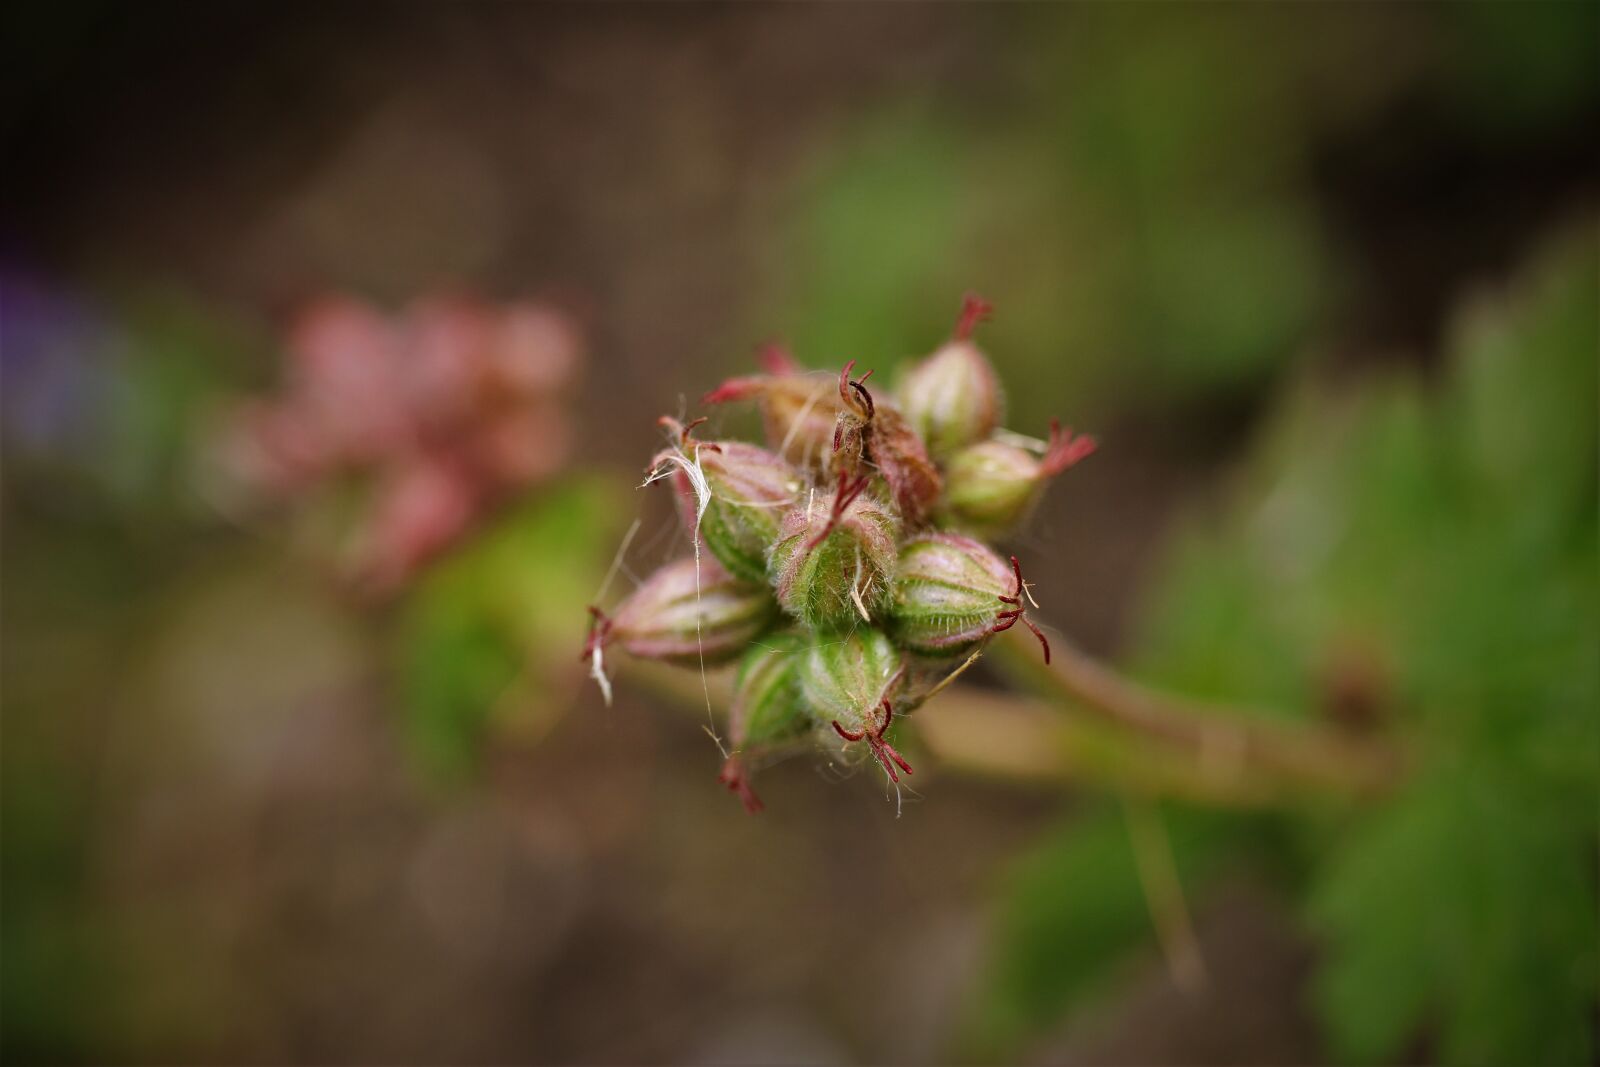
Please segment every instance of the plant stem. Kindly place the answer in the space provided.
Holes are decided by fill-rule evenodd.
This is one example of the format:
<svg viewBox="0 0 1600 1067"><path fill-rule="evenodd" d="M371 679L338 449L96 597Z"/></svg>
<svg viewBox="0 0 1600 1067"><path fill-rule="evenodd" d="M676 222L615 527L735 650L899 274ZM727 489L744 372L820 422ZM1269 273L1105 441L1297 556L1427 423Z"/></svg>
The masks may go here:
<svg viewBox="0 0 1600 1067"><path fill-rule="evenodd" d="M1002 670L1019 684L1055 702L1186 751L1203 767L1210 767L1223 776L1260 772L1289 783L1359 795L1380 792L1394 782L1402 766L1397 752L1384 743L1327 727L1286 722L1263 713L1187 701L1161 694L1124 679L1064 640L1054 642L1052 664L1041 663L1033 646L1001 639L990 646Z"/></svg>
<svg viewBox="0 0 1600 1067"><path fill-rule="evenodd" d="M998 640L989 647L1006 666L1047 691L1044 699L953 686L915 714L919 738L944 770L994 780L1055 786L1078 784L1114 790L1133 797L1168 797L1212 807L1251 809L1299 804L1308 795L1366 793L1388 780L1396 760L1387 750L1323 730L1286 728L1281 724L1248 720L1240 713L1195 707L1160 698L1118 678L1074 649L1066 663L1040 670L1035 646L1011 647ZM630 681L692 714L705 711L705 694L693 672L640 661L627 661L624 669ZM708 676L712 704L723 709L732 696L725 671ZM1084 708L1095 715L1061 714Z"/></svg>

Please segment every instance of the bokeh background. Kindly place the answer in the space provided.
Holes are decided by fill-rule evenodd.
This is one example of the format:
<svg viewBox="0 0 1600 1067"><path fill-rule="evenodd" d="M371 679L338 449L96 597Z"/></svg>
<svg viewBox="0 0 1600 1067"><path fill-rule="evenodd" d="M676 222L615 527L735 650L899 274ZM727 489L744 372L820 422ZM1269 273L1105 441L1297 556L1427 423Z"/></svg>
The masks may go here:
<svg viewBox="0 0 1600 1067"><path fill-rule="evenodd" d="M1592 1062L1596 1047L1596 768L1600 763L1596 532L1597 200L1600 196L1600 5L1484 2L1431 5L14 5L6 18L0 371L4 421L0 951L4 1056L14 1062ZM774 337L812 364L893 367L946 337L967 288L998 306L981 338L1010 387L1011 426L1037 434L1054 415L1101 438L1101 453L1062 479L1018 543L1054 629L1140 676L1198 696L1255 701L1402 741L1420 757L1405 786L1376 804L1240 814L1160 800L1206 969L1202 984L1178 982L1159 951L1117 796L1092 783L978 780L919 762L919 797L899 815L870 774L844 778L803 757L764 775L765 815L752 820L714 784L719 759L699 720L623 681L609 710L582 678L583 612L636 516L628 569L639 574L683 549L662 492L635 491L663 414L680 414ZM337 548L359 493L242 500L223 462L230 411L283 392L305 309L341 293L391 315L445 293L559 309L582 338L581 366L540 417L561 460L484 503L464 532L380 593L352 587ZM335 411L362 410L365 385L335 397Z"/></svg>

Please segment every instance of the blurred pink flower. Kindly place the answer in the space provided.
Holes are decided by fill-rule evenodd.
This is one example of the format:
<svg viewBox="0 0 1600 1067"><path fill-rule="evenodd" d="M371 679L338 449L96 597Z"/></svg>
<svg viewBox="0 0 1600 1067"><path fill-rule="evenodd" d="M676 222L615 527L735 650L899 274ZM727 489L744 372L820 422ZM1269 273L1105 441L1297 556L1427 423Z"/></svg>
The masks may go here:
<svg viewBox="0 0 1600 1067"><path fill-rule="evenodd" d="M488 510L508 495L543 481L561 469L570 454L571 429L561 399L580 369L584 345L575 324L561 312L528 302L497 305L462 297L426 297L392 317L354 298L330 295L305 308L288 333L284 384L276 396L242 403L230 415L221 448L223 463L233 477L260 492L286 501L309 498L355 477L369 490L354 524L353 581L376 592L392 591L463 535Z"/></svg>

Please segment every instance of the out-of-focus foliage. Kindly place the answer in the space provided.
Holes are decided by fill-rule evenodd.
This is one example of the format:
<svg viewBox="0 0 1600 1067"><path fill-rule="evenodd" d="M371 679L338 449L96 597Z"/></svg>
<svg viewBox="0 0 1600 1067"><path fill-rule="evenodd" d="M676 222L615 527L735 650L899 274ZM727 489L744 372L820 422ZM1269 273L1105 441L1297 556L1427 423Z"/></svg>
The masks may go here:
<svg viewBox="0 0 1600 1067"><path fill-rule="evenodd" d="M1597 27L1593 5L1549 3L1510 5L1490 1L1433 8L1285 9L1256 5L1019 7L1002 33L1008 59L1005 77L976 98L927 93L867 117L827 152L796 191L802 210L785 238L772 301L756 309L763 330L783 323L802 358L816 363L855 357L887 363L921 354L947 324L940 311L965 287L1004 297L989 335L1007 381L1049 378L1049 396L1026 391L1013 398L1014 424L1029 431L1044 424L1063 395L1073 399L1072 417L1161 408L1260 389L1342 313L1341 303L1358 285L1342 238L1318 212L1317 191L1330 141L1389 107L1419 104L1446 110L1464 136L1484 144L1560 121L1593 100L1597 70L1591 47Z"/></svg>
<svg viewBox="0 0 1600 1067"><path fill-rule="evenodd" d="M1313 897L1313 917L1325 934L1329 957L1319 988L1319 1004L1338 1055L1365 1060L1394 1056L1424 1023L1436 1023L1439 1055L1448 1062L1586 1062L1591 1058L1597 960L1595 903L1596 787L1600 780L1600 592L1596 564L1596 353L1600 267L1591 230L1565 256L1547 263L1510 307L1479 305L1463 323L1457 343L1460 362L1438 406L1360 466L1348 507L1348 531L1312 580L1329 589L1326 612L1341 626L1373 628L1394 660L1395 707L1419 733L1417 777L1393 803L1363 820L1339 843ZM1337 592L1355 585L1333 562L1343 556L1373 590L1388 585L1388 619L1372 605L1337 605Z"/></svg>
<svg viewBox="0 0 1600 1067"><path fill-rule="evenodd" d="M1593 4L1551 2L1517 6L1493 0L1472 0L1457 6L1446 53L1451 71L1450 86L1462 113L1482 126L1506 134L1520 134L1570 118L1600 85L1600 64L1596 64L1594 42L1600 27L1600 15Z"/></svg>
<svg viewBox="0 0 1600 1067"><path fill-rule="evenodd" d="M1329 403L1325 393L1305 392L1291 401L1250 469L1244 494L1225 521L1179 545L1159 589L1137 663L1146 677L1186 693L1339 718L1352 728L1389 731L1412 763L1397 796L1338 820L1319 814L1297 830L1309 886L1308 918L1325 951L1315 993L1332 1054L1342 1060L1391 1059L1429 1035L1444 1062L1587 1062L1596 989L1595 789L1600 782L1600 587L1597 583L1596 299L1600 278L1592 229L1544 257L1507 298L1474 302L1460 320L1442 382L1390 377ZM1095 971L1140 931L1109 897L1138 905L1140 890L1107 824L1096 822L1026 860L1007 883L997 984L1012 1027L1035 1030L1094 988Z"/></svg>
<svg viewBox="0 0 1600 1067"><path fill-rule="evenodd" d="M1305 127L1294 110L1305 68L1272 53L1242 65L1237 56L1265 27L1258 15L1204 7L1160 10L1111 8L1019 11L1011 44L1014 71L1028 104L1012 107L1003 88L979 103L935 99L889 112L863 125L802 192L807 207L793 240L796 254L783 279L786 309L772 317L791 324L800 356L819 361L872 352L881 361L911 356L945 324L933 314L965 286L1006 296L991 333L995 349L1011 353L1003 378L1048 372L1055 390L1091 407L1122 399L1137 406L1255 381L1292 351L1321 304L1329 270L1306 196ZM1040 423L1053 413L1026 395L1017 397L1019 424Z"/></svg>
<svg viewBox="0 0 1600 1067"><path fill-rule="evenodd" d="M1071 818L1018 861L1005 877L995 937L996 965L965 1039L973 1049L1014 1056L1017 1038L1049 1028L1069 1008L1091 1003L1140 947L1154 953L1150 916L1124 811L1114 804L1103 804ZM1187 809L1166 810L1165 830L1177 876L1191 886L1227 868L1243 837L1225 817Z"/></svg>
<svg viewBox="0 0 1600 1067"><path fill-rule="evenodd" d="M414 753L427 769L444 778L459 778L476 766L484 739L492 733L526 739L543 735L570 698L583 673L576 654L582 609L598 591L627 501L619 497L615 479L585 476L557 484L511 512L424 576L405 604L397 633L400 663L397 695Z"/></svg>

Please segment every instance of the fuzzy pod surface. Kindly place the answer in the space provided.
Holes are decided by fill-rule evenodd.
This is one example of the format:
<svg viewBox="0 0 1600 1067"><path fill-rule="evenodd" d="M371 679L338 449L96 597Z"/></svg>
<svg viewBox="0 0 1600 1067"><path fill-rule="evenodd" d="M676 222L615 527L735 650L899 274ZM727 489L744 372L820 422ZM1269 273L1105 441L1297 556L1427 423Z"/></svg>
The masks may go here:
<svg viewBox="0 0 1600 1067"><path fill-rule="evenodd" d="M817 725L801 692L801 675L809 644L804 636L794 633L780 633L752 646L740 661L729 719L730 738L736 751L764 751L793 741L810 733Z"/></svg>
<svg viewBox="0 0 1600 1067"><path fill-rule="evenodd" d="M601 643L615 643L634 656L688 666L698 665L703 654L705 664L721 664L737 657L778 618L778 608L767 586L741 581L712 560L687 558L670 563L656 571L603 622Z"/></svg>
<svg viewBox="0 0 1600 1067"><path fill-rule="evenodd" d="M873 732L882 718L881 706L885 700L894 702L904 677L904 659L901 652L882 630L863 626L849 633L817 640L806 653L800 677L801 691L806 702L819 720L836 723L853 733Z"/></svg>
<svg viewBox="0 0 1600 1067"><path fill-rule="evenodd" d="M840 508L842 488L825 495L817 495L787 513L768 559L768 575L782 608L810 629L826 632L863 622L862 609L874 619L886 603L895 562L899 520L868 494L861 494Z"/></svg>
<svg viewBox="0 0 1600 1067"><path fill-rule="evenodd" d="M1001 537L1013 532L1029 515L1041 496L1048 477L1040 459L1024 449L1008 443L990 440L961 449L952 456L946 468L943 522L949 526L985 538Z"/></svg>
<svg viewBox="0 0 1600 1067"><path fill-rule="evenodd" d="M947 456L959 449L987 438L1002 421L1004 402L1000 382L986 356L969 340L952 340L914 367L903 380L899 391L900 409L935 458Z"/></svg>
<svg viewBox="0 0 1600 1067"><path fill-rule="evenodd" d="M946 656L964 652L996 630L1001 614L1014 602L1002 598L1015 595L1017 583L1012 566L987 546L971 537L947 533L925 533L908 541L901 547L892 589L888 630L902 647L925 656Z"/></svg>
<svg viewBox="0 0 1600 1067"><path fill-rule="evenodd" d="M697 447L696 456L711 494L704 513L699 520L699 532L709 552L734 576L749 582L765 582L767 550L778 537L783 512L795 502L802 488L798 473L777 454L744 442L724 441ZM681 469L674 478L679 492L693 502L693 490ZM683 516L693 532L694 510L690 507Z"/></svg>

